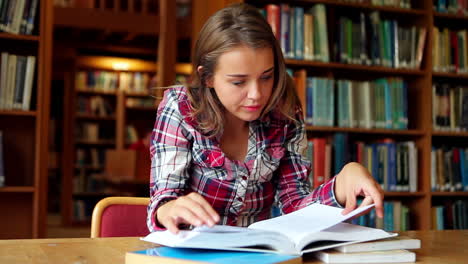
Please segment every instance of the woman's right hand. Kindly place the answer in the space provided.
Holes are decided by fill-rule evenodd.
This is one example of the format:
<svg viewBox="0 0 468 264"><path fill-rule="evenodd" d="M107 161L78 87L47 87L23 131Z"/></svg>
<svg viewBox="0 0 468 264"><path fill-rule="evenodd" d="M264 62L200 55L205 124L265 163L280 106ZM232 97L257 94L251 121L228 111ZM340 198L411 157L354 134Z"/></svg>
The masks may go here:
<svg viewBox="0 0 468 264"><path fill-rule="evenodd" d="M181 224L188 224L194 226L206 225L210 227L214 226L220 219L219 215L217 213L207 201L199 194L195 192L189 194L168 202L160 206L157 211L157 221L171 232L175 234L179 232L178 226Z"/></svg>

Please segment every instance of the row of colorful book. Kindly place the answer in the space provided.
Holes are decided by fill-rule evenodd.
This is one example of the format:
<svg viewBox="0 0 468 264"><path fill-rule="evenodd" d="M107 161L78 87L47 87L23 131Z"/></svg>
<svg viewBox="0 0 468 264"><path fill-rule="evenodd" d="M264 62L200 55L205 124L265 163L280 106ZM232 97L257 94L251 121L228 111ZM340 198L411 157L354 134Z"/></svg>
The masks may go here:
<svg viewBox="0 0 468 264"><path fill-rule="evenodd" d="M370 211L368 214L360 216L352 220L351 219L351 223L359 225L382 229L391 232L395 232L406 231L411 229L410 223L410 212L409 207L405 205L400 201L384 201L384 217L379 219L376 215L375 210Z"/></svg>
<svg viewBox="0 0 468 264"><path fill-rule="evenodd" d="M435 130L452 131L466 131L468 128L468 86L454 85L446 83L439 83L435 82L432 87L432 117L433 127Z"/></svg>
<svg viewBox="0 0 468 264"><path fill-rule="evenodd" d="M38 5L39 0L5 0L0 2L0 30L3 31L14 34L24 34L29 35L33 34L34 29L37 22L36 20L36 16L39 8Z"/></svg>
<svg viewBox="0 0 468 264"><path fill-rule="evenodd" d="M441 72L468 73L468 59L467 30L453 30L446 28L433 27L433 50L432 54L433 66L433 70L437 72Z"/></svg>
<svg viewBox="0 0 468 264"><path fill-rule="evenodd" d="M295 74L295 79L298 89L305 87L305 109L303 109L307 125L322 126L357 127L366 128L408 129L408 83L400 78L385 78L369 81L335 80L330 78L312 77L304 78L305 70L301 70Z"/></svg>
<svg viewBox="0 0 468 264"><path fill-rule="evenodd" d="M378 6L386 6L390 7L403 8L410 9L412 8L411 1L409 0L339 0L339 2L352 3L360 4L364 4Z"/></svg>
<svg viewBox="0 0 468 264"><path fill-rule="evenodd" d="M457 200L453 201L447 201L440 205L433 206L431 209L432 223L433 224L432 228L436 230L455 229L468 229L468 200Z"/></svg>
<svg viewBox="0 0 468 264"><path fill-rule="evenodd" d="M342 16L338 18L336 52L335 61L343 63L382 66L397 68L415 68L419 69L421 65L426 37L426 29L414 26L401 26L397 20L380 19L380 12L375 11L368 14L361 12L352 16Z"/></svg>
<svg viewBox="0 0 468 264"><path fill-rule="evenodd" d="M36 64L36 56L27 56L12 54L5 52L1 52L0 73L0 109L11 110L18 110L27 111L31 109L31 98L33 94L33 83Z"/></svg>
<svg viewBox="0 0 468 264"><path fill-rule="evenodd" d="M309 138L306 154L308 159L311 160L311 168L309 180L314 188L319 186L327 180L339 173L344 165L352 160L360 163L367 168L372 175L385 191L405 191L416 192L418 189L418 172L417 161L418 151L414 141L409 141L399 142L389 139L374 142L350 141L348 135L344 133L336 133L331 137L327 138L323 137L319 137Z"/></svg>
<svg viewBox="0 0 468 264"><path fill-rule="evenodd" d="M433 147L431 154L431 189L434 191L468 191L468 148L464 148L441 146L443 147Z"/></svg>
<svg viewBox="0 0 468 264"><path fill-rule="evenodd" d="M156 88L156 75L154 74L138 72L123 72L101 71L78 71L76 75L75 85L77 90L84 90L86 91L90 90L94 91L113 92L118 90L122 91L138 93L150 93L152 89Z"/></svg>
<svg viewBox="0 0 468 264"><path fill-rule="evenodd" d="M313 60L325 62L330 62L328 42L328 36L326 8L324 4L317 4L307 9L300 6L291 6L285 2L279 5L275 4L268 4L261 11L264 15L271 26L272 30L279 42L285 57L290 59L307 60Z"/></svg>
<svg viewBox="0 0 468 264"><path fill-rule="evenodd" d="M433 3L433 9L438 12L445 13L455 14L468 16L468 1L466 0L434 0Z"/></svg>

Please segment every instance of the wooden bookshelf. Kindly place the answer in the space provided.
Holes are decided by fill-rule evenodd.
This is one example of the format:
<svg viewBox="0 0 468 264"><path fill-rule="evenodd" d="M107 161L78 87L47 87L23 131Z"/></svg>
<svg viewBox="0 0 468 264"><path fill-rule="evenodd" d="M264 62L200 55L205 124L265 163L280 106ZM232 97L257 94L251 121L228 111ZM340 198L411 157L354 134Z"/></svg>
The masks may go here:
<svg viewBox="0 0 468 264"><path fill-rule="evenodd" d="M92 174L104 175L105 164L77 164L77 149L82 149L86 152L94 149L98 152L114 149L126 149L129 145L126 140L127 126L131 125L136 128L139 137L143 137L146 132L150 131L154 122L154 117L159 99L156 98L156 91L155 87L159 87L158 80L154 77L159 74L157 62L147 60L124 57L97 56L76 54L72 63L67 71L66 102L64 129L64 153L68 165L64 165L63 174L63 181L66 189L62 194L62 220L64 225L81 225L89 223L89 219L76 219L76 201L83 201L89 207L102 198L112 195L128 195L128 193L115 191L111 193L97 190L91 191L86 189L77 191L74 187L75 178L83 177L89 181ZM134 77L136 73L147 74L148 78L143 90L133 90L137 87L128 86L122 86L120 82L116 87L106 87L94 86L78 87L77 81L80 71L92 75L99 72L105 72L109 74L117 74L119 79L121 74L130 74ZM101 116L94 113L76 111L79 97L84 98L99 97L110 102L113 112ZM94 140L73 137L80 123L96 123L100 128L111 129L115 132L112 139L100 138ZM187 64L176 64L174 72L178 74L190 74L191 67ZM127 100L150 100L152 106L127 105ZM111 183L105 178L105 188L112 188Z"/></svg>
<svg viewBox="0 0 468 264"><path fill-rule="evenodd" d="M35 56L35 65L32 89L33 93L28 110L0 110L0 129L3 133L4 166L5 170L5 186L0 188L0 211L4 212L5 217L1 220L0 231L0 239L40 238L44 237L46 232L47 192L48 136L50 92L51 68L52 26L52 1L39 0L36 12L36 19L32 35L13 34L1 32L0 36L1 46L0 51L11 54L27 56Z"/></svg>
<svg viewBox="0 0 468 264"><path fill-rule="evenodd" d="M245 1L226 1L210 1L217 2L217 8L204 11L197 14L205 19L197 23L202 25L208 16L214 12L234 2L245 2L261 8L268 4L277 4L286 3L292 6L310 7L316 4L325 4L327 12L330 58L328 63L304 60L286 59L286 66L294 70L303 69L312 72L317 72L319 76L331 77L344 75L353 77L358 80L373 79L383 77L401 77L410 83L408 96L411 101L408 105L409 117L409 129L405 130L351 128L306 126L309 135L332 135L338 132L345 132L360 138L373 137L413 140L418 148L418 192L385 192L385 199L401 201L409 206L411 214L411 229L427 230L432 228L431 217L431 208L438 199L466 199L468 192L431 192L431 150L434 142L450 142L455 145L464 141L468 135L466 131L455 132L451 131L433 131L432 126L432 84L437 80L452 82L463 85L468 78L467 74L436 72L432 70L433 28L438 24L446 26L445 22L457 29L467 29L465 23L468 17L464 15L439 13L433 10L433 2L420 0L411 1L412 9L374 5L335 0L308 0L286 1L277 0ZM334 62L333 44L336 39L336 30L335 22L337 15L343 13L343 10L348 10L368 12L377 11L406 25L414 25L426 28L427 32L422 61L420 69L396 69L387 67L346 64ZM199 26L194 32L202 28ZM466 147L466 143L461 145Z"/></svg>

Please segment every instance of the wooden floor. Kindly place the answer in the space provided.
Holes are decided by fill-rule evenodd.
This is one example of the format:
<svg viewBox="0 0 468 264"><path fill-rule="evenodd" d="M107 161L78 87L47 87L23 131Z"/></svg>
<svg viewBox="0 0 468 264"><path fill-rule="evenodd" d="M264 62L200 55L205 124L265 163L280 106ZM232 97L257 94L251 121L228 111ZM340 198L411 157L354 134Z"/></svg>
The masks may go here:
<svg viewBox="0 0 468 264"><path fill-rule="evenodd" d="M47 233L47 238L85 238L90 237L90 227L65 227L61 226L61 216L58 214L49 214L48 216Z"/></svg>

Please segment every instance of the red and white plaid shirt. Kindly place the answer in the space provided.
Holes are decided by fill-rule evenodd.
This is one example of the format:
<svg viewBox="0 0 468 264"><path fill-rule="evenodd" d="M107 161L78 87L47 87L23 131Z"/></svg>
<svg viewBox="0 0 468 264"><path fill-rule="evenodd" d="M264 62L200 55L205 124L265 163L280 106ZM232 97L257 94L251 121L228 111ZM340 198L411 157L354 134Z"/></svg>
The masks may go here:
<svg viewBox="0 0 468 264"><path fill-rule="evenodd" d="M195 121L189 116L191 109L185 87L174 87L166 91L163 99L158 108L157 116L152 135L150 151L151 157L150 203L148 207L148 215L147 224L150 231L162 230L156 223L155 214L160 202L169 199L174 199L192 192L196 192L203 196L219 214L221 219L219 224L246 226L257 221L270 218L272 206L276 198L283 213L289 213L315 202L340 207L334 196L334 178L312 191L308 181L310 163L303 154L306 147L305 127L299 111L297 118L302 122L299 124L279 118L278 114L271 113L261 119L250 122L248 145L248 150L244 161L230 160L220 148L219 139L207 137L198 130Z"/></svg>

